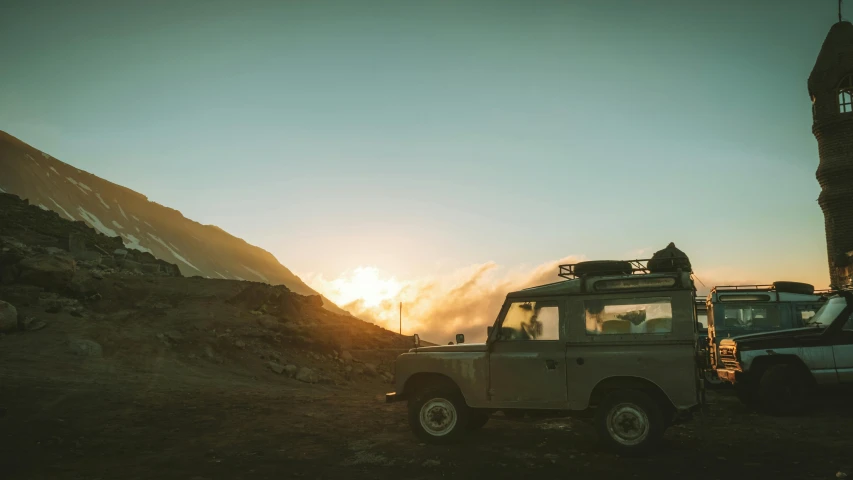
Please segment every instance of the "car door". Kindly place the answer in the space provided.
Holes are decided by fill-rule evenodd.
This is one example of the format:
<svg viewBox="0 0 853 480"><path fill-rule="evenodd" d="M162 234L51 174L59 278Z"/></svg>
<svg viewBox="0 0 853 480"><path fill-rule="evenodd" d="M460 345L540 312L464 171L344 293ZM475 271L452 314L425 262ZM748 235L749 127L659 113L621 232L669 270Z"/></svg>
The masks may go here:
<svg viewBox="0 0 853 480"><path fill-rule="evenodd" d="M494 340L490 347L489 361L490 367L490 399L495 408L564 408L566 404L566 369L561 338L562 309L560 299L511 299L506 302L502 310Z"/></svg>
<svg viewBox="0 0 853 480"><path fill-rule="evenodd" d="M839 383L853 383L853 316L851 316L844 325L832 348L835 361Z"/></svg>

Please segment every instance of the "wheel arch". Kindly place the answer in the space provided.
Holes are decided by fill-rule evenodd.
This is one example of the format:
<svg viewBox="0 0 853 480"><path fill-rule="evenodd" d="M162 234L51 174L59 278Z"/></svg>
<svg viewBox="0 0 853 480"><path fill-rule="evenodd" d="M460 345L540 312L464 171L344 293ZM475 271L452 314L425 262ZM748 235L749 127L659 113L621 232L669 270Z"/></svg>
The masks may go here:
<svg viewBox="0 0 853 480"><path fill-rule="evenodd" d="M403 389L403 395L409 398L418 391L425 388L438 387L445 387L454 389L460 393L464 400L464 396L459 386L454 380L445 374L434 372L419 372L410 376L405 382Z"/></svg>
<svg viewBox="0 0 853 480"><path fill-rule="evenodd" d="M670 412L675 412L676 408L674 404L659 385L645 378L632 376L613 376L601 380L593 389L590 395L588 407L597 407L605 397L613 391L622 390L637 390L645 392L663 407Z"/></svg>
<svg viewBox="0 0 853 480"><path fill-rule="evenodd" d="M786 354L775 354L773 355L763 355L756 358L752 361L749 371L749 375L755 382L760 381L762 376L770 367L778 365L790 365L796 368L809 379L812 384L816 383L814 377L809 369L800 357L796 355Z"/></svg>

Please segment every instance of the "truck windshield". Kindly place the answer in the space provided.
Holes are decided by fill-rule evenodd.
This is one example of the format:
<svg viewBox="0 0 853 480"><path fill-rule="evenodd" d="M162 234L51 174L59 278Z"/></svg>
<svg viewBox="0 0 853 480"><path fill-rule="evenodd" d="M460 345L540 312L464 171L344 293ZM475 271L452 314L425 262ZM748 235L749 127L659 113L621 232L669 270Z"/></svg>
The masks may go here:
<svg viewBox="0 0 853 480"><path fill-rule="evenodd" d="M828 327L837 317L846 306L846 302L845 297L837 296L832 298L831 298L818 310L816 314L807 321L807 326Z"/></svg>

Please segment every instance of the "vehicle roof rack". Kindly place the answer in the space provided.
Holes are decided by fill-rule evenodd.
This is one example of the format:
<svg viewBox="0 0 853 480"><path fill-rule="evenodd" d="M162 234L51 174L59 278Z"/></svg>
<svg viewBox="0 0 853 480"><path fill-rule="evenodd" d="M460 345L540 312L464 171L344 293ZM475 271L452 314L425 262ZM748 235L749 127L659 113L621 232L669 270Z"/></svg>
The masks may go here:
<svg viewBox="0 0 853 480"><path fill-rule="evenodd" d="M711 292L726 291L773 291L776 289L771 285L725 285L721 286L716 286L711 289Z"/></svg>
<svg viewBox="0 0 853 480"><path fill-rule="evenodd" d="M651 261L658 262L665 265L668 262L673 270L661 273L691 272L691 270L680 268L680 263L686 259L677 257L675 258L643 259L625 260L618 260L612 262L621 262L626 264L630 264L630 275L641 275L653 273L647 265ZM585 274L576 272L578 266L589 262L580 262L571 264L560 264L558 276L569 280L582 277ZM620 275L611 273L602 273L602 275ZM625 274L628 274L626 270Z"/></svg>

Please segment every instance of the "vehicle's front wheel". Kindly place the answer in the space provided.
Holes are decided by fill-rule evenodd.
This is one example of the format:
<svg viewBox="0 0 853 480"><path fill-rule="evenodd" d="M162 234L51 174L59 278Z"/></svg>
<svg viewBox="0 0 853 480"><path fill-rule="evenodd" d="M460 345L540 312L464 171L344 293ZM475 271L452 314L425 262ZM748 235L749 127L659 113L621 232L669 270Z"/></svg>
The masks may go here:
<svg viewBox="0 0 853 480"><path fill-rule="evenodd" d="M469 418L469 410L462 396L457 390L447 387L432 387L417 393L408 403L408 418L410 426L416 436L425 442L435 444L445 444L454 442L467 430Z"/></svg>
<svg viewBox="0 0 853 480"><path fill-rule="evenodd" d="M646 393L636 390L621 390L610 393L598 406L596 412L596 426L601 440L611 449L622 455L635 455L647 453L657 445L662 437L666 427L666 423L661 406Z"/></svg>
<svg viewBox="0 0 853 480"><path fill-rule="evenodd" d="M762 408L770 414L783 416L801 413L806 407L810 391L810 382L806 374L794 366L784 364L772 366L765 371L760 380L758 394Z"/></svg>

